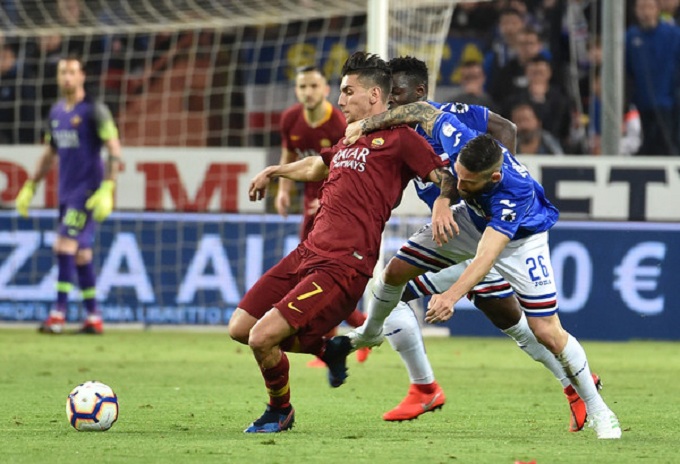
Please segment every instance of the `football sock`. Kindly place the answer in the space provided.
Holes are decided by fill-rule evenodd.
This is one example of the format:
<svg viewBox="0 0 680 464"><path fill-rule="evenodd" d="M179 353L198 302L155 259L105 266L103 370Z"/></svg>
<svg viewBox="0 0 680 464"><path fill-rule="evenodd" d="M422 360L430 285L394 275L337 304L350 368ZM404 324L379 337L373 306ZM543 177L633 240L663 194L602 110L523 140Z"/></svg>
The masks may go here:
<svg viewBox="0 0 680 464"><path fill-rule="evenodd" d="M371 290L368 300L367 318L363 326L363 334L369 337L373 337L380 333L384 322L387 317L399 301L405 285L395 286L384 283L382 276L377 279Z"/></svg>
<svg viewBox="0 0 680 464"><path fill-rule="evenodd" d="M68 296L73 287L73 275L75 268L75 256L70 254L65 254L59 253L57 256L58 270L57 285L57 297L55 309L65 313L67 308Z"/></svg>
<svg viewBox="0 0 680 464"><path fill-rule="evenodd" d="M405 302L399 302L398 304L385 321L383 329L386 337L393 349L398 352L407 369L411 384L432 384L435 380L432 368L426 353L418 321L412 309Z"/></svg>
<svg viewBox="0 0 680 464"><path fill-rule="evenodd" d="M285 352L281 351L281 359L278 364L271 368L261 368L261 372L264 379L267 392L270 398L269 403L272 407L279 408L284 408L290 405L289 364L289 362Z"/></svg>
<svg viewBox="0 0 680 464"><path fill-rule="evenodd" d="M356 328L362 325L366 319L366 316L361 312L357 309L355 309L345 321L352 327Z"/></svg>
<svg viewBox="0 0 680 464"><path fill-rule="evenodd" d="M431 394L435 392L437 387L437 385L434 381L428 384L414 384L415 388L421 393L426 394Z"/></svg>
<svg viewBox="0 0 680 464"><path fill-rule="evenodd" d="M96 278L92 262L91 262L77 266L78 281L81 292L84 305L88 315L97 314L96 297L96 287L95 289Z"/></svg>
<svg viewBox="0 0 680 464"><path fill-rule="evenodd" d="M526 316L523 311L521 317L517 324L503 331L507 335L513 339L521 349L533 359L543 364L547 369L551 371L557 380L565 387L571 384L565 373L564 369L560 363L548 349L537 340L527 322Z"/></svg>
<svg viewBox="0 0 680 464"><path fill-rule="evenodd" d="M594 383L592 377L588 364L585 351L580 344L572 335L568 334L567 342L564 349L560 354L556 355L556 359L561 363L572 385L581 398L585 402L587 412L591 415L607 408Z"/></svg>

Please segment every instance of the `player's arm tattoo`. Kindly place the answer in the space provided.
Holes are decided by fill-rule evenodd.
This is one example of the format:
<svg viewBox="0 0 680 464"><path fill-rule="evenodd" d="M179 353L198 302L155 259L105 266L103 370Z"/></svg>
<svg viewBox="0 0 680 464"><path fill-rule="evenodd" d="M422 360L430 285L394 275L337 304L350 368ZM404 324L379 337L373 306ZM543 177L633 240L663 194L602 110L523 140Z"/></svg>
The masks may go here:
<svg viewBox="0 0 680 464"><path fill-rule="evenodd" d="M372 116L362 121L361 125L362 133L366 134L372 132L383 129L402 124L419 124L425 131L428 135L432 135L434 125L437 119L442 112L425 102L416 102L410 104L404 105L377 115Z"/></svg>
<svg viewBox="0 0 680 464"><path fill-rule="evenodd" d="M439 187L441 192L439 196L450 200L450 204L454 204L458 202L460 198L457 188L457 182L455 177L449 169L442 167L434 170L433 174L436 180L432 179Z"/></svg>

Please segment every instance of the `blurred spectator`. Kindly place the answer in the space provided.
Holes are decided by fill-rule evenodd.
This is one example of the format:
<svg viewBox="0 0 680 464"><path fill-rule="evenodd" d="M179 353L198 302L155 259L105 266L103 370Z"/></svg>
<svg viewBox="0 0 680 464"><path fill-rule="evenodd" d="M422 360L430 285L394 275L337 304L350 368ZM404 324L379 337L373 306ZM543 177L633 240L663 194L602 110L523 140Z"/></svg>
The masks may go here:
<svg viewBox="0 0 680 464"><path fill-rule="evenodd" d="M498 78L499 70L505 66L510 60L516 56L519 45L520 35L525 25L524 20L520 13L516 10L512 9L504 9L499 13L498 31L498 35L491 44L490 50L486 55L484 59L484 71L487 77L487 90L493 89Z"/></svg>
<svg viewBox="0 0 680 464"><path fill-rule="evenodd" d="M471 36L483 40L486 44L492 40L491 36L498 20L498 12L495 6L492 2L462 2L457 4L453 12L451 23L451 31L459 35Z"/></svg>
<svg viewBox="0 0 680 464"><path fill-rule="evenodd" d="M30 78L17 59L17 51L14 45L4 41L0 48L0 144L34 143L33 137L35 122L33 105L35 98L34 88L27 82Z"/></svg>
<svg viewBox="0 0 680 464"><path fill-rule="evenodd" d="M502 67L498 71L493 83L489 88L489 93L494 100L500 102L512 95L526 88L528 84L525 69L528 62L533 58L541 54L549 59L549 53L544 48L538 33L534 29L526 28L519 33L519 39L517 43L517 55L511 59Z"/></svg>
<svg viewBox="0 0 680 464"><path fill-rule="evenodd" d="M496 104L493 100L484 90L484 86L486 77L481 63L476 61L468 61L463 63L460 69L460 89L452 96L447 100L463 103L484 106L497 113L499 111Z"/></svg>
<svg viewBox="0 0 680 464"><path fill-rule="evenodd" d="M517 92L505 100L505 113L508 114L510 109L520 102L525 102L531 105L542 123L543 129L549 132L559 140L563 147L568 142L571 125L571 107L569 97L562 92L560 88L550 84L552 74L551 65L547 59L539 55L530 60L526 67L526 76L528 83L526 88Z"/></svg>
<svg viewBox="0 0 680 464"><path fill-rule="evenodd" d="M671 24L677 25L680 18L680 10L679 12L680 4L680 0L659 0L660 12L661 10L660 17L661 21Z"/></svg>
<svg viewBox="0 0 680 464"><path fill-rule="evenodd" d="M643 140L638 155L680 155L678 147L678 108L677 81L680 68L680 28L661 22L659 18L660 12L658 0L636 0L635 13L639 24L628 29L626 36L626 68L632 88L632 100L639 111L642 126Z"/></svg>
<svg viewBox="0 0 680 464"><path fill-rule="evenodd" d="M511 109L511 120L517 125L517 154L522 155L561 155L565 153L556 138L542 128L541 123L532 106L527 103L519 103Z"/></svg>

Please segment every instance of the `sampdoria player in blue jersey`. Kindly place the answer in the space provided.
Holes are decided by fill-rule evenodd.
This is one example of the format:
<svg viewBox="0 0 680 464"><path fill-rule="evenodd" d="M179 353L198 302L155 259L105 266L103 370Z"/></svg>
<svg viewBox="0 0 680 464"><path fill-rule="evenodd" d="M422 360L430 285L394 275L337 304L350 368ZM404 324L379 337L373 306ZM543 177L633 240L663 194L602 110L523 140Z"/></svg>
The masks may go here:
<svg viewBox="0 0 680 464"><path fill-rule="evenodd" d="M399 257L408 261L428 272L411 280L407 285L400 302L385 321L383 331L390 344L400 355L409 375L410 385L408 394L398 405L383 415L385 421L411 420L422 414L442 407L446 399L443 389L437 383L420 334L419 323L410 307L404 302L443 291L451 286L460 276L469 261L453 266L446 260L423 259L406 244L399 253ZM550 370L562 386L570 406L570 431L577 432L583 428L587 417L585 405L572 386L562 366L555 358L534 336L509 284L493 270L470 294L473 302L501 331L512 338L524 352ZM389 62L393 75L393 85L390 97L390 107L394 108L418 101L424 101L444 112L452 113L462 124L460 135L467 134L466 140L478 133L488 133L505 145L514 147L516 143L516 132L514 124L484 107L457 103L438 103L426 100L428 89L428 69L424 62L413 57L397 57ZM431 209L441 190L434 184L413 180L418 195ZM420 125L415 125L416 132L426 138L437 154L449 160L449 156L438 141L429 136ZM463 143L459 143L454 149L456 154ZM599 378L594 374L594 382L599 386Z"/></svg>
<svg viewBox="0 0 680 464"><path fill-rule="evenodd" d="M85 77L83 65L76 57L67 57L58 62L57 75L58 85L62 98L51 107L47 124L45 150L38 163L36 172L23 186L16 198L16 207L20 215L27 217L29 206L38 184L49 171L58 157L59 163L59 180L58 184L59 212L58 235L53 247L58 264L57 300L47 318L38 329L42 333L63 333L68 297L76 273L87 316L80 333L100 334L103 330L102 318L96 306L95 275L93 264L94 221L103 221L112 211L116 176L119 170L121 154L118 132L110 112L103 103L90 100L86 96L84 88ZM105 168L100 154L104 145L108 149L109 158Z"/></svg>
<svg viewBox="0 0 680 464"><path fill-rule="evenodd" d="M353 143L360 135L398 124L420 124L425 133L436 141L449 156L458 180L457 192L464 201L451 206L452 192L443 192L434 203L433 222L413 235L400 251L412 250L392 259L375 285L369 299L367 320L363 327L349 334L353 347L374 346L382 342L384 321L399 301L406 283L425 271L409 257L416 254L427 259L456 262L472 260L453 285L433 295L428 306L425 321L431 323L447 321L453 314L455 303L488 277L493 268L510 284L535 336L559 361L576 391L585 403L590 422L600 439L620 439L621 428L615 415L604 402L593 382L585 351L576 339L563 329L557 314L558 307L555 280L550 260L547 231L557 222L558 211L546 198L542 186L532 178L527 169L512 156L508 150L488 135L478 135L461 124L454 114L443 112L424 102L419 102L403 106L350 125L347 130L347 143Z"/></svg>

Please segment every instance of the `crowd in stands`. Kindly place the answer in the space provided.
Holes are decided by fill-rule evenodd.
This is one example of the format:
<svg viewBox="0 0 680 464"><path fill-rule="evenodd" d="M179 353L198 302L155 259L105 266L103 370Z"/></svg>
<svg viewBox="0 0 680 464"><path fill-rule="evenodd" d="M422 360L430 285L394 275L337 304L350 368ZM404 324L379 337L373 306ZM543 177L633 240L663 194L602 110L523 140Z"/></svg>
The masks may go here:
<svg viewBox="0 0 680 464"><path fill-rule="evenodd" d="M602 12L602 0L497 0L492 2L462 2L455 8L450 35L469 39L479 45L480 53L462 57L456 69L457 90L446 97L452 101L483 105L518 124L520 154L600 154L601 108L601 75L602 58L600 25ZM36 127L45 116L56 97L56 62L61 55L77 53L83 57L90 77L89 88L99 90L116 115L121 94L143 91L142 78L162 66L168 50L180 42L176 34L164 33L97 35L79 33L82 11L82 0L55 0L55 13L62 25L62 34L37 35L33 38L11 36L11 31L0 35L0 144L35 143L40 134ZM621 123L623 137L619 153L627 155L680 155L680 86L677 82L680 68L680 0L626 0L625 62L626 66L625 118ZM16 9L16 0L0 0L4 18L9 18ZM109 25L111 11L103 10L96 20Z"/></svg>

